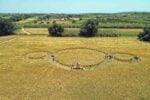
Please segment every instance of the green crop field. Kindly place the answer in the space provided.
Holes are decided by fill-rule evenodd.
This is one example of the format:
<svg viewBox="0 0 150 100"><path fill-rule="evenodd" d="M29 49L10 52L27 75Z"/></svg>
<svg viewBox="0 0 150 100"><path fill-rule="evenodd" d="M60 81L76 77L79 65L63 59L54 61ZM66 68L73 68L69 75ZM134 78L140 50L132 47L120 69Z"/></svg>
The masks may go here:
<svg viewBox="0 0 150 100"><path fill-rule="evenodd" d="M97 20L100 24L99 27L106 28L139 28L137 29L142 28L147 24L150 24L150 14L145 12L141 13L135 12L127 12L125 13L104 14L102 13L91 14L93 13L85 14L0 14L0 17L13 20L17 25L18 27L23 26L27 28L46 28L51 25L53 21L55 21L59 24L60 24L66 28L80 28L81 25L88 19L93 19Z"/></svg>
<svg viewBox="0 0 150 100"><path fill-rule="evenodd" d="M49 37L46 35L18 35L14 36L0 37L0 99L3 100L148 100L150 97L150 61L150 48L149 43L139 41L136 37L105 37L101 38L97 37L91 38L69 37L56 38L54 37ZM70 64L78 62L82 64L86 65L94 64L100 61L104 61L102 63L87 70L72 70L67 66L62 65L52 60L51 55L55 55L57 60L62 63L66 64ZM104 57L108 54L114 54L115 57L123 60L114 59L110 60ZM139 60L135 61L128 61L134 56L139 56ZM78 49L63 50L67 48L79 48ZM45 29L41 29L41 31L46 31ZM87 48L85 50L80 48ZM34 28L32 32L35 32Z"/></svg>
<svg viewBox="0 0 150 100"><path fill-rule="evenodd" d="M143 32L143 29L123 29L109 28L101 28L98 30L98 34L100 34L102 31L102 33L113 34L114 33L119 35L123 37L136 37L139 33ZM46 28L24 28L24 30L30 33L32 34L30 35L48 35L48 29ZM80 30L79 28L65 28L64 35L72 36L71 35L77 36L79 34ZM18 34L21 35L25 34L26 33L21 31L23 30L22 29L18 30Z"/></svg>

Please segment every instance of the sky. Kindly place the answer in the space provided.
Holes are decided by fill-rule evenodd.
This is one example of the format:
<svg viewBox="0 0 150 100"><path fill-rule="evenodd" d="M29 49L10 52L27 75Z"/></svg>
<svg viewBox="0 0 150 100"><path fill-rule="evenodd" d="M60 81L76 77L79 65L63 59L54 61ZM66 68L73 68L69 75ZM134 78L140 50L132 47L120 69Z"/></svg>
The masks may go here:
<svg viewBox="0 0 150 100"><path fill-rule="evenodd" d="M150 0L0 0L0 13L108 13L125 12L133 11L140 12L150 12Z"/></svg>

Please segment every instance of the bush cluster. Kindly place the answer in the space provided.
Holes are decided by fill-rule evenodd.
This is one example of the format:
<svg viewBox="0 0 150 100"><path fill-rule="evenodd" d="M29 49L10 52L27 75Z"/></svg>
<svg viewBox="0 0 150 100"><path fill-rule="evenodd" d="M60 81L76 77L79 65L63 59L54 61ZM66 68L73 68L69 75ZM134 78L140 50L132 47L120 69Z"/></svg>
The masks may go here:
<svg viewBox="0 0 150 100"><path fill-rule="evenodd" d="M8 19L4 19L0 18L0 36L7 35L9 35L14 34L15 26L12 21Z"/></svg>
<svg viewBox="0 0 150 100"><path fill-rule="evenodd" d="M98 27L99 23L95 20L87 20L82 26L80 30L80 33L78 34L79 36L90 37L96 36L98 31ZM63 35L64 29L61 25L59 25L55 22L56 23L52 23L54 24L48 28L49 32L50 37L51 36L64 36L66 35ZM71 36L76 36L78 35L71 34Z"/></svg>
<svg viewBox="0 0 150 100"><path fill-rule="evenodd" d="M48 28L49 34L51 36L62 36L63 31L64 33L64 28L60 25L56 24L58 23L53 23L53 25Z"/></svg>
<svg viewBox="0 0 150 100"><path fill-rule="evenodd" d="M92 37L97 35L98 29L98 25L99 25L98 21L94 20L87 20L82 26L80 30L80 32L79 36Z"/></svg>
<svg viewBox="0 0 150 100"><path fill-rule="evenodd" d="M143 33L140 33L138 36L139 40L144 41L149 41L150 43L150 26L146 26L144 29Z"/></svg>

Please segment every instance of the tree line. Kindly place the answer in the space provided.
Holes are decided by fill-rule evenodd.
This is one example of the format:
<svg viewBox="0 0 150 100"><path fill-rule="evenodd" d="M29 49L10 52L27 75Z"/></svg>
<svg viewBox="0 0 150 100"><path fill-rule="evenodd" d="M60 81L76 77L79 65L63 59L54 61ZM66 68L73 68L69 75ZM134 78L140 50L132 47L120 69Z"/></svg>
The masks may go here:
<svg viewBox="0 0 150 100"><path fill-rule="evenodd" d="M81 25L79 36L86 37L92 37L97 36L97 34L99 26L99 22L97 20L93 19L89 19L84 23L83 23L82 27ZM15 24L12 20L8 19L6 19L0 18L0 36L9 35L15 34L14 33L15 29L16 31ZM58 24L56 23L58 22L53 22L53 24L48 28L49 36L54 36L58 37L62 36L64 31L64 27ZM150 26L148 25L147 24L144 28L144 30L142 34L141 32L138 36L139 40L146 41L150 41Z"/></svg>

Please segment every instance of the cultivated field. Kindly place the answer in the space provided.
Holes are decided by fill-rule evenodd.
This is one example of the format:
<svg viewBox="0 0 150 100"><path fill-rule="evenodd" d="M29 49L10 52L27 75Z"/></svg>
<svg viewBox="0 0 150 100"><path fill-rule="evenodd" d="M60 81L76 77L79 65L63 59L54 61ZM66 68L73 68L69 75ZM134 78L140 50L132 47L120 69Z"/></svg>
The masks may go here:
<svg viewBox="0 0 150 100"><path fill-rule="evenodd" d="M7 41L6 37L0 37L0 100L148 100L150 97L150 48L149 43L139 41L136 37L121 37L105 38L107 37L99 38L98 37L92 38L81 38L77 37L53 38L46 35L32 35L26 36L19 35L15 36L8 36L8 38L13 40ZM104 62L88 70L78 70L64 69L67 67L52 61L51 56L52 54L56 55L57 60L63 63L72 63L77 61L84 64L92 64L97 62L98 58L104 60ZM121 59L130 60L130 56L134 55L139 57L140 59L136 61L121 61L113 59L109 60L105 60L105 55L101 54L99 56L98 52L85 50L87 51L83 52L83 50L76 50L64 51L57 53L60 50L67 48L80 48L82 47L102 51L106 54L113 54L118 53L115 56ZM47 30L41 29L42 32Z"/></svg>
<svg viewBox="0 0 150 100"><path fill-rule="evenodd" d="M19 26L22 25L28 28L42 28L40 27L46 28L50 25L51 25L53 21L55 21L59 24L60 24L66 28L81 28L79 27L83 24L82 23L89 19L94 19L101 23L100 24L99 27L106 28L142 28L146 25L144 24L149 24L150 22L149 17L150 19L150 14L148 13L140 13L128 12L130 13L125 13L107 14L98 13L96 14L82 14L78 15L62 14L16 14L16 16L15 16L8 14L9 15L5 14L4 13L3 17L7 18L11 17L15 19L18 19L20 21L13 20L16 21ZM1 14L0 16L2 16ZM17 18L16 17L17 15Z"/></svg>
<svg viewBox="0 0 150 100"><path fill-rule="evenodd" d="M114 33L124 37L133 37L137 36L140 32L143 32L143 29L123 29L109 28L101 28L98 30L98 34L102 33L100 32L112 34ZM48 35L48 29L46 28L24 28L25 31L31 33L31 35ZM64 35L67 35L72 36L69 34L75 35L73 36L77 36L80 31L80 28L65 28L64 31ZM21 29L20 31L16 32L21 35L25 34L24 31L23 33Z"/></svg>

